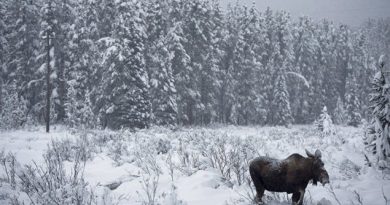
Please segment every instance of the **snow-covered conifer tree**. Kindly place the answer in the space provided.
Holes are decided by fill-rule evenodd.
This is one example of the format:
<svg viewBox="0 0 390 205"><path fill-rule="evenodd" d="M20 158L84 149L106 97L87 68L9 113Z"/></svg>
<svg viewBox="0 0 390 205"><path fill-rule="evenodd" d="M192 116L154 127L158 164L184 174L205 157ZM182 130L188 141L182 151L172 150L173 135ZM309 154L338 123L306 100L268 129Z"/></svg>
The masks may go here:
<svg viewBox="0 0 390 205"><path fill-rule="evenodd" d="M0 44L7 42L8 58L4 59L5 55L0 57L8 62L4 62L3 72L5 84L11 82L16 83L16 88L19 96L21 96L28 101L28 105L29 109L39 101L38 97L40 90L36 86L35 82L36 78L36 70L39 66L37 61L40 45L39 46L40 35L39 37L40 21L39 4L34 1L14 0L16 1L2 1L2 4L6 10L1 12L5 15L1 18L4 24L0 26L1 27L6 25L8 31L4 33L1 33L5 31L0 28Z"/></svg>
<svg viewBox="0 0 390 205"><path fill-rule="evenodd" d="M3 77L4 79L3 71L5 68L5 64L7 52L8 45L7 44L7 40L5 37L6 29L6 25L4 20L5 18L5 1L1 1L0 4L0 114L2 110L2 103L3 95L2 97L3 87Z"/></svg>
<svg viewBox="0 0 390 205"><path fill-rule="evenodd" d="M66 124L72 127L87 127L91 128L96 126L97 121L95 116L92 110L92 106L90 98L90 92L87 90L83 90L83 92L80 92L79 82L72 80L67 82L68 87L67 89L67 93L65 105L66 116L65 120Z"/></svg>
<svg viewBox="0 0 390 205"><path fill-rule="evenodd" d="M144 46L143 42L144 36L144 24L142 20L142 9L139 2L129 2L124 0L115 2L116 7L118 12L114 21L114 30L112 36L100 40L107 49L103 54L104 70L101 85L101 94L98 98L99 109L102 116L101 122L103 126L107 126L111 128L118 129L123 127L138 128L144 128L149 126L149 121L151 109L148 91L149 85L144 62Z"/></svg>
<svg viewBox="0 0 390 205"><path fill-rule="evenodd" d="M240 25L239 29L243 29L239 34L238 32L236 47L234 51L233 67L234 91L234 98L235 122L239 124L244 124L246 125L255 121L256 113L256 107L261 105L256 105L256 79L257 69L260 69L260 63L257 58L255 51L256 46L255 31L258 21L254 7L249 12L247 8L244 8L238 18ZM245 28L241 27L245 24Z"/></svg>
<svg viewBox="0 0 390 205"><path fill-rule="evenodd" d="M287 90L286 81L286 75L284 66L278 71L278 75L275 82L274 94L273 105L273 111L274 115L273 120L273 124L277 125L281 125L288 126L292 123L292 120L290 104Z"/></svg>
<svg viewBox="0 0 390 205"><path fill-rule="evenodd" d="M329 114L328 113L327 108L325 105L324 107L321 114L315 123L317 127L317 129L323 133L323 135L327 136L328 135L333 134L335 130L333 124L332 120Z"/></svg>
<svg viewBox="0 0 390 205"><path fill-rule="evenodd" d="M321 83L321 73L315 70L320 66L316 58L317 57L316 52L319 47L318 43L315 38L314 31L315 33L314 24L309 17L300 17L298 23L293 28L293 38L291 43L293 48L293 56L292 71L302 74L305 78L311 82L311 88L308 87L297 78L288 78L289 85L296 85L294 86L289 86L289 92L291 103L291 108L295 122L300 123L306 123L313 119L312 116L311 110L321 109L316 107L320 102L316 101L314 97L320 89L318 88ZM321 93L317 94L321 96Z"/></svg>
<svg viewBox="0 0 390 205"><path fill-rule="evenodd" d="M356 79L353 75L352 79L349 79L347 83L346 105L347 115L348 119L347 120L347 124L356 127L361 124L360 104L357 94L357 84Z"/></svg>
<svg viewBox="0 0 390 205"><path fill-rule="evenodd" d="M390 159L390 123L389 112L390 108L389 97L390 91L383 72L384 66L384 60L382 55L379 62L380 71L377 72L372 82L372 91L370 95L370 99L373 118L371 125L368 129L367 135L365 141L367 147L372 153L376 155L380 163L379 165L383 166L383 160L387 160Z"/></svg>
<svg viewBox="0 0 390 205"><path fill-rule="evenodd" d="M13 128L17 128L23 125L27 120L27 102L24 98L23 96L19 96L17 86L15 82L5 85L5 89L2 91L5 92L1 95L3 96L2 109L0 112L0 128L7 129Z"/></svg>
<svg viewBox="0 0 390 205"><path fill-rule="evenodd" d="M154 97L151 99L152 105L152 122L159 125L175 125L177 122L177 113L176 90L174 82L174 78L172 68L173 51L170 50L170 45L172 45L170 32L173 32L170 24L169 15L169 9L166 1L152 1L147 3L147 39L145 45L145 61L148 72L150 84L150 94Z"/></svg>
<svg viewBox="0 0 390 205"><path fill-rule="evenodd" d="M347 112L345 108L344 104L340 97L339 97L337 101L335 111L334 109L333 115L334 123L340 125L346 124L348 119Z"/></svg>

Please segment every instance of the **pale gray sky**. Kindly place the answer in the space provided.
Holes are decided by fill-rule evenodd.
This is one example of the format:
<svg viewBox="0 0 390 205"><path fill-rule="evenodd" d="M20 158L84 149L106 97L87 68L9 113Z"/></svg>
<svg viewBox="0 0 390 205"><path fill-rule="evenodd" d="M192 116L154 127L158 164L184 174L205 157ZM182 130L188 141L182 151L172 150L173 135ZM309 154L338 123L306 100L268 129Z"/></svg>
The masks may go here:
<svg viewBox="0 0 390 205"><path fill-rule="evenodd" d="M306 15L311 17L316 20L319 20L325 18L329 19L335 22L348 24L354 26L358 26L364 21L369 18L390 17L390 0L239 0L240 4L251 6L253 2L260 11L264 11L268 6L274 10L278 10L282 9L288 11L293 17L297 17L301 15ZM229 3L236 3L238 0L220 0L224 8Z"/></svg>

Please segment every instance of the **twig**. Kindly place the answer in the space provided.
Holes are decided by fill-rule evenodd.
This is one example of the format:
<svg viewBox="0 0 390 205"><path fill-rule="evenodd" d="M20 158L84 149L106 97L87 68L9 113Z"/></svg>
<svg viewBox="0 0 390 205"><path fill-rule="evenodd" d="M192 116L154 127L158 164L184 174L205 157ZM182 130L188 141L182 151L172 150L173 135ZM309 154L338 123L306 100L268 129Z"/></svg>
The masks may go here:
<svg viewBox="0 0 390 205"><path fill-rule="evenodd" d="M360 205L363 205L363 200L360 194L355 190L354 192L355 196L355 197Z"/></svg>
<svg viewBox="0 0 390 205"><path fill-rule="evenodd" d="M389 204L388 203L388 199L384 192L383 185L382 188L382 194L385 201L385 205Z"/></svg>
<svg viewBox="0 0 390 205"><path fill-rule="evenodd" d="M328 188L328 190L332 195L336 201L339 205L342 205L337 196L335 193L335 192L332 185L330 183L330 188Z"/></svg>

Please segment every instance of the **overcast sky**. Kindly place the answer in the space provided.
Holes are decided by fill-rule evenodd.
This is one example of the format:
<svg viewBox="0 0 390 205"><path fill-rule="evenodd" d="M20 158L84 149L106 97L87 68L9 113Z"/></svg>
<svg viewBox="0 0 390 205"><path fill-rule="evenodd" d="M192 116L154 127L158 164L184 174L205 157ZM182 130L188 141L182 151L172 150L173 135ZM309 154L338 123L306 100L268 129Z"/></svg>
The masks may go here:
<svg viewBox="0 0 390 205"><path fill-rule="evenodd" d="M238 0L242 4L251 6L253 2L260 11L262 11L269 7L274 10L278 10L282 9L288 11L293 17L297 17L301 15L306 15L311 17L316 20L319 20L325 18L332 20L335 22L348 24L356 27L369 18L390 17L390 0ZM235 3L237 0L220 0L225 8L228 3Z"/></svg>

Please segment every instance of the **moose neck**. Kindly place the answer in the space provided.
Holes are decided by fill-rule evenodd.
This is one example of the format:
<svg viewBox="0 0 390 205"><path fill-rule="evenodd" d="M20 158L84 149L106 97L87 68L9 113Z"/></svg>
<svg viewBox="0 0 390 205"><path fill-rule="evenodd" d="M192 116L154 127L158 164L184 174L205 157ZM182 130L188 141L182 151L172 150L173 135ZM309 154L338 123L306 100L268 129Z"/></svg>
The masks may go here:
<svg viewBox="0 0 390 205"><path fill-rule="evenodd" d="M307 159L309 163L310 169L310 179L314 180L313 181L313 184L316 185L317 185L317 181L316 177L314 173L314 161L315 161L313 157L308 157Z"/></svg>

